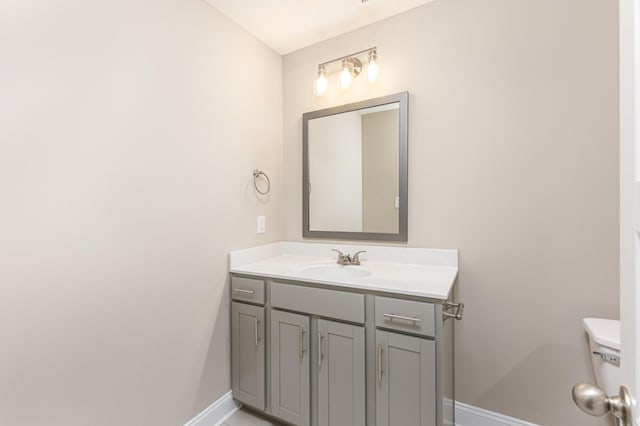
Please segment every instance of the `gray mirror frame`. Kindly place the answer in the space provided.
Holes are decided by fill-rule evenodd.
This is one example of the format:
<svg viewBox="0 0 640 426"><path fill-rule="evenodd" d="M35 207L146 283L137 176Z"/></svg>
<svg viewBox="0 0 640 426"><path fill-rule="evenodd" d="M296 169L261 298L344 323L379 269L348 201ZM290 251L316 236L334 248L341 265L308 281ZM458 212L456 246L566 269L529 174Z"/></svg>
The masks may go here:
<svg viewBox="0 0 640 426"><path fill-rule="evenodd" d="M303 197L303 237L308 238L359 240L394 241L407 242L408 234L408 101L409 95L407 91L400 93L306 113L303 114L303 183L302 187ZM326 231L310 231L309 214L309 192L308 125L308 120L387 104L399 102L399 195L400 199L399 210L399 224L398 233L350 232Z"/></svg>

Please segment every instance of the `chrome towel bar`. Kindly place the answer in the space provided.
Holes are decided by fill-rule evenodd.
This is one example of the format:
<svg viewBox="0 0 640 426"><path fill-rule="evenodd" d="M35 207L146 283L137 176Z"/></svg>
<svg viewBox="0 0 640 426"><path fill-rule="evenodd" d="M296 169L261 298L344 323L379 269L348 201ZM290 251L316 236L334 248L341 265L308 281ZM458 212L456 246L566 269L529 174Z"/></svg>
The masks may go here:
<svg viewBox="0 0 640 426"><path fill-rule="evenodd" d="M443 306L443 320L451 319L462 320L464 307L464 304L460 302L460 303L445 302ZM455 314L447 311L452 308L456 308Z"/></svg>

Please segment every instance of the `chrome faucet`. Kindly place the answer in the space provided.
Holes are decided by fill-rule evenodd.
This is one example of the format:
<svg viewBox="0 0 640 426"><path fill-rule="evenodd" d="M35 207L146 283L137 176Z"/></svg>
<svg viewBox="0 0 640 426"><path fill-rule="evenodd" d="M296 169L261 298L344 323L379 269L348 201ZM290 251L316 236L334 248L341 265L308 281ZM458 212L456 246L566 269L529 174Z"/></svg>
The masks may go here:
<svg viewBox="0 0 640 426"><path fill-rule="evenodd" d="M343 254L340 250L334 249L331 250L335 252L339 255L338 256L337 264L344 265L361 265L359 257L360 253L366 253L366 251L359 251L354 254L355 255Z"/></svg>

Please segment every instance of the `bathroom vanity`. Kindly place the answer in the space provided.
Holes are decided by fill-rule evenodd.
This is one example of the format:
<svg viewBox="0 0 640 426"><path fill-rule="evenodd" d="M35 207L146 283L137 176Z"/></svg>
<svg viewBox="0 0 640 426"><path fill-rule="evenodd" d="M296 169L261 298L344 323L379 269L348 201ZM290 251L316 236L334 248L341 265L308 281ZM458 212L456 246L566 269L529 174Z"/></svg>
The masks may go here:
<svg viewBox="0 0 640 426"><path fill-rule="evenodd" d="M292 243L284 242L230 253L232 313L232 390L235 399L270 416L295 425L352 425L427 426L454 425L453 367L453 318L461 318L463 305L452 303L457 275L457 251L375 246ZM334 247L349 254L364 249L361 265L337 265Z"/></svg>

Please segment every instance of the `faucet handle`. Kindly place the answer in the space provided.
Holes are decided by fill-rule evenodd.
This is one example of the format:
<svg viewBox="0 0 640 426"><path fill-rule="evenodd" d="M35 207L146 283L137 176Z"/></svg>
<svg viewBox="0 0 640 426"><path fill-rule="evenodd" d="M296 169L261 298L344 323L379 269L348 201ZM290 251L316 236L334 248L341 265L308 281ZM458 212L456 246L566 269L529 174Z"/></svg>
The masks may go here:
<svg viewBox="0 0 640 426"><path fill-rule="evenodd" d="M334 249L330 249L333 251L337 253L338 254L338 258L336 263L343 265L348 263L352 259L350 259L349 255L344 255L340 250Z"/></svg>
<svg viewBox="0 0 640 426"><path fill-rule="evenodd" d="M352 264L359 265L360 263L359 255L362 253L366 253L368 251L363 250L361 251L359 251L352 255Z"/></svg>
<svg viewBox="0 0 640 426"><path fill-rule="evenodd" d="M347 265L354 264L352 260L352 259L351 255L347 254L343 254L340 250L334 249L331 250L334 251L338 254L338 258L337 263L341 265Z"/></svg>

